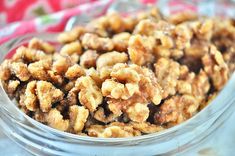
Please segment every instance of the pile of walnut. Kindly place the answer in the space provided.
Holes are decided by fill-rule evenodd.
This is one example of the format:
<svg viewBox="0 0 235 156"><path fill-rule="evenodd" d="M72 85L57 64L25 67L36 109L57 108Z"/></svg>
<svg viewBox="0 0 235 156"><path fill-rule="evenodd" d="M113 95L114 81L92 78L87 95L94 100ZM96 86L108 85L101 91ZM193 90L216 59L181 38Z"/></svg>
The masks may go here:
<svg viewBox="0 0 235 156"><path fill-rule="evenodd" d="M191 13L181 13L168 17L163 17L156 8L147 12L141 13L134 17L122 17L116 13L111 13L93 20L85 26L77 26L73 30L61 33L57 38L62 47L57 48L51 44L36 38L32 39L27 46L19 47L13 57L4 61L1 66L0 73L2 84L9 96L17 100L20 109L36 120L54 128L71 133L96 137L128 137L157 132L181 123L190 118L207 105L223 87L228 80L235 67L235 22L229 19L220 19L199 17Z"/></svg>

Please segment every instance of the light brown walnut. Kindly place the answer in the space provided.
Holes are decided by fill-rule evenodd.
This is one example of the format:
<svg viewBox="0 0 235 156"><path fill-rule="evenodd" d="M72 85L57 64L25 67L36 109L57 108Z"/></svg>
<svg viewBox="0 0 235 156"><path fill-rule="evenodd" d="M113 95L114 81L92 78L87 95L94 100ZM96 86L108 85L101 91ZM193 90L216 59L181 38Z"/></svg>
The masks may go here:
<svg viewBox="0 0 235 156"><path fill-rule="evenodd" d="M79 95L79 99L80 103L86 107L90 112L94 112L97 108L102 102L103 100L103 96L100 89L96 84L94 80L89 76L83 76L79 78L78 78L76 83L76 87L80 90Z"/></svg>
<svg viewBox="0 0 235 156"><path fill-rule="evenodd" d="M173 32L173 36L175 40L175 44L178 50L179 49L183 49L189 47L191 45L190 42L192 38L193 34L190 28L185 24L180 24L176 26Z"/></svg>
<svg viewBox="0 0 235 156"><path fill-rule="evenodd" d="M134 129L138 130L143 133L146 134L148 134L158 132L163 130L165 129L161 126L153 124L151 124L148 122L140 122L142 123L135 122L131 122L130 125L133 126Z"/></svg>
<svg viewBox="0 0 235 156"><path fill-rule="evenodd" d="M86 72L86 76L89 76L94 80L98 87L102 87L101 86L104 80L104 78L101 78L100 72L99 72L92 67L93 68L89 68L89 69L84 72Z"/></svg>
<svg viewBox="0 0 235 156"><path fill-rule="evenodd" d="M85 28L87 32L95 34L102 37L108 37L109 35L109 31L108 33L107 29L109 25L107 16L103 16L101 17L100 17L89 22L85 27Z"/></svg>
<svg viewBox="0 0 235 156"><path fill-rule="evenodd" d="M70 118L69 123L70 121L70 126L72 126L74 132L77 133L81 132L83 130L85 123L87 120L89 113L89 111L82 106L81 106L74 105L69 107L69 114Z"/></svg>
<svg viewBox="0 0 235 156"><path fill-rule="evenodd" d="M48 112L51 108L53 103L55 103L63 99L64 94L63 93L60 89L58 89L50 83L45 81L38 81L36 85L36 88L37 92L36 92L39 102L40 108L42 111L43 112Z"/></svg>
<svg viewBox="0 0 235 156"><path fill-rule="evenodd" d="M193 13L195 12L189 11L183 11L181 12L172 14L172 15L167 18L167 20L171 23L176 24L176 25L184 22L193 21L197 19L198 18L197 14Z"/></svg>
<svg viewBox="0 0 235 156"><path fill-rule="evenodd" d="M214 86L216 90L220 90L225 84L228 80L228 73L229 73L227 64L225 63L222 55L214 46L210 46L210 48L209 53L205 55L202 59L202 60L204 67L205 72L207 73L212 80Z"/></svg>
<svg viewBox="0 0 235 156"><path fill-rule="evenodd" d="M92 125L88 128L86 129L88 133L89 136L95 137L112 138L128 137L132 137L141 135L141 133L137 130L133 129L133 127L131 126L126 125L122 123L114 123L112 124L107 126L97 125Z"/></svg>
<svg viewBox="0 0 235 156"><path fill-rule="evenodd" d="M65 119L63 119L63 117L60 112L56 109L51 109L46 116L46 118L47 124L53 128L63 131L66 131L69 127L69 120Z"/></svg>
<svg viewBox="0 0 235 156"><path fill-rule="evenodd" d="M16 53L13 55L12 60L15 61L22 61L22 60L26 62L33 62L38 61L44 59L50 59L51 57L51 55L48 55L43 52L44 51L38 50L37 50L29 48L22 46L18 48L17 47Z"/></svg>
<svg viewBox="0 0 235 156"><path fill-rule="evenodd" d="M14 92L18 89L16 88L20 85L20 81L16 80L10 80L7 85L7 93L10 94L14 94Z"/></svg>
<svg viewBox="0 0 235 156"><path fill-rule="evenodd" d="M193 116L195 114L196 114L200 104L197 99L193 96L189 95L185 95L179 96L176 95L166 100L160 107L159 113L158 111L155 115L155 117L156 123L163 124L173 124L173 125L181 123L186 120Z"/></svg>
<svg viewBox="0 0 235 156"><path fill-rule="evenodd" d="M107 100L109 110L115 115L120 116L124 112L128 111L134 119L134 114L131 114L130 110L136 110L135 107L130 107L138 103L147 104L151 102L157 105L160 103L162 97L161 95L162 93L161 88L157 82L153 72L146 68L144 68L134 64L130 65L120 63L115 65L111 73L111 79L107 79L103 82L102 87L102 94L110 99ZM148 111L147 106L146 108L144 112ZM138 120L137 118L133 120ZM143 117L144 119L147 117ZM149 114L145 115L146 116Z"/></svg>
<svg viewBox="0 0 235 156"><path fill-rule="evenodd" d="M94 34L88 33L86 33L82 38L82 46L86 49L90 49L100 51L109 51L113 50L114 46L114 45L111 39L110 38L106 38L100 37Z"/></svg>
<svg viewBox="0 0 235 156"><path fill-rule="evenodd" d="M49 77L48 78L49 81L56 85L57 85L61 86L64 82L64 80L63 76L59 75L57 72L50 70L48 71L47 72Z"/></svg>
<svg viewBox="0 0 235 156"><path fill-rule="evenodd" d="M150 112L148 107L147 104L138 103L134 103L136 104L133 104L127 108L126 112L131 121L142 123L140 122L145 122L149 116L149 112Z"/></svg>
<svg viewBox="0 0 235 156"><path fill-rule="evenodd" d="M180 73L180 67L179 63L170 59L165 58L161 58L154 64L155 70L155 72L157 80L163 89L163 98L165 98L176 93L177 80L179 79Z"/></svg>
<svg viewBox="0 0 235 156"><path fill-rule="evenodd" d="M6 60L3 61L0 67L0 77L2 81L6 81L6 80L10 79L11 75L11 61L6 59Z"/></svg>
<svg viewBox="0 0 235 156"><path fill-rule="evenodd" d="M51 44L49 44L49 43L37 38L34 38L30 40L28 46L28 47L32 49L41 50L46 53L49 54L51 54L55 52L55 47Z"/></svg>
<svg viewBox="0 0 235 156"><path fill-rule="evenodd" d="M129 39L131 36L131 34L127 32L123 32L121 33L115 34L112 39L112 40L114 44L114 50L121 52L127 52L128 45Z"/></svg>
<svg viewBox="0 0 235 156"><path fill-rule="evenodd" d="M85 28L80 26L76 26L76 27L69 31L63 32L58 35L57 40L61 43L68 43L78 40L80 36L84 33L85 33Z"/></svg>
<svg viewBox="0 0 235 156"><path fill-rule="evenodd" d="M114 121L117 120L118 115L117 117L115 114L111 113L108 115L105 114L105 110L101 107L100 106L94 114L94 118L97 120L106 124Z"/></svg>
<svg viewBox="0 0 235 156"><path fill-rule="evenodd" d="M152 62L154 58L153 54L153 50L155 43L155 42L154 38L151 37L147 37L138 35L132 35L129 40L128 45L128 53L131 61L136 64L139 65L145 65Z"/></svg>
<svg viewBox="0 0 235 156"><path fill-rule="evenodd" d="M95 50L88 50L86 51L81 55L80 60L80 65L85 68L97 67L96 66L96 61L99 55Z"/></svg>
<svg viewBox="0 0 235 156"><path fill-rule="evenodd" d="M28 65L28 69L31 75L34 79L43 80L48 80L49 78L48 79L48 75L47 71L51 68L52 64L52 61L47 59L42 59L44 60L37 61L33 63L31 63Z"/></svg>
<svg viewBox="0 0 235 156"><path fill-rule="evenodd" d="M28 83L25 91L24 102L25 105L28 110L32 111L36 111L36 110L38 107L38 99L36 93L36 83L38 82L34 81L32 81Z"/></svg>
<svg viewBox="0 0 235 156"><path fill-rule="evenodd" d="M52 66L52 71L53 71L57 74L61 75L65 74L65 73L72 64L72 61L70 57L68 56L64 56L57 54L58 55L54 55L54 60Z"/></svg>
<svg viewBox="0 0 235 156"><path fill-rule="evenodd" d="M74 54L81 55L82 53L82 49L81 45L79 41L75 41L64 45L61 49L60 52L60 54L64 55L68 55L70 56Z"/></svg>
<svg viewBox="0 0 235 156"><path fill-rule="evenodd" d="M85 71L82 67L77 64L76 64L72 66L68 68L68 69L65 74L65 77L72 80L74 79L78 79L77 78L85 75Z"/></svg>
<svg viewBox="0 0 235 156"><path fill-rule="evenodd" d="M21 62L13 62L11 65L11 70L12 74L13 74L22 81L25 81L29 80L30 76L31 76L29 71L27 65Z"/></svg>
<svg viewBox="0 0 235 156"><path fill-rule="evenodd" d="M118 63L123 63L127 62L128 58L128 55L126 53L122 53L114 51L110 52L108 52L100 55L97 60L96 63L97 70L101 69L102 67L111 66L112 66Z"/></svg>

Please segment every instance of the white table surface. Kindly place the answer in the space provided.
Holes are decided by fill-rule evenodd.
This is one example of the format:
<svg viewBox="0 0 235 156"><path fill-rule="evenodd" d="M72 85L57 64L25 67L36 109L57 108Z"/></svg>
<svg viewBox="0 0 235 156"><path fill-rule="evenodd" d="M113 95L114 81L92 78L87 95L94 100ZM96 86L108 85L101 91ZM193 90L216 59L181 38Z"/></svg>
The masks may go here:
<svg viewBox="0 0 235 156"><path fill-rule="evenodd" d="M187 156L231 156L235 155L235 123L234 125L235 117L235 112L229 119L226 123L224 123L208 141L204 143L199 147L188 153ZM33 156L25 150L20 147L15 143L9 139L2 133L0 131L0 156Z"/></svg>

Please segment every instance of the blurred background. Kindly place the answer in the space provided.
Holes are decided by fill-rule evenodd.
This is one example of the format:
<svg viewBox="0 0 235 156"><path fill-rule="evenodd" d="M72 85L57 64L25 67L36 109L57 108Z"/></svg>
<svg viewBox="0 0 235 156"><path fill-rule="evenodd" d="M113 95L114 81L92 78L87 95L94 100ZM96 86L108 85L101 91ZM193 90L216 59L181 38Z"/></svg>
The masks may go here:
<svg viewBox="0 0 235 156"><path fill-rule="evenodd" d="M118 4L127 2L132 4L129 6L123 5L118 5L123 7L117 9L122 10L130 7L141 7L146 4L150 4L157 5L163 14L168 15L180 11L184 10L188 10L198 12L203 15L207 15L212 16L216 15L228 17L235 17L235 0L128 0L63 0L0 0L0 43L6 41L11 38L27 33L40 32L45 31L56 32L64 30L66 24L69 19L73 16L79 15L83 13L92 8L92 6L99 5L102 3L106 3L107 8L100 8L103 9L112 8L118 6L114 4L120 3Z"/></svg>

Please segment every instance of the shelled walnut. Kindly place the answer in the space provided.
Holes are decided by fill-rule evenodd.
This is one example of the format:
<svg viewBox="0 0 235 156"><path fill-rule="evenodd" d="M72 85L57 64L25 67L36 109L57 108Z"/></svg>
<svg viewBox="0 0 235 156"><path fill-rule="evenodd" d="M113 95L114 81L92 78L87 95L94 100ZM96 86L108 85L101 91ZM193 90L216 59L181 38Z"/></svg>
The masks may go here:
<svg viewBox="0 0 235 156"><path fill-rule="evenodd" d="M59 33L58 38L59 45L50 43L37 38L32 38L29 43L18 47L12 57L4 60L0 67L0 77L2 86L10 98L18 102L19 109L37 121L56 129L74 134L95 137L115 138L120 137L133 137L158 132L179 124L194 116L208 105L225 85L235 68L235 49L234 45L235 39L235 29L234 20L226 19L214 18L202 17L190 12L177 13L169 17L164 17L158 9L154 8L147 11L128 16L123 16L116 12L111 12L95 19L83 26L77 26L70 31Z"/></svg>

